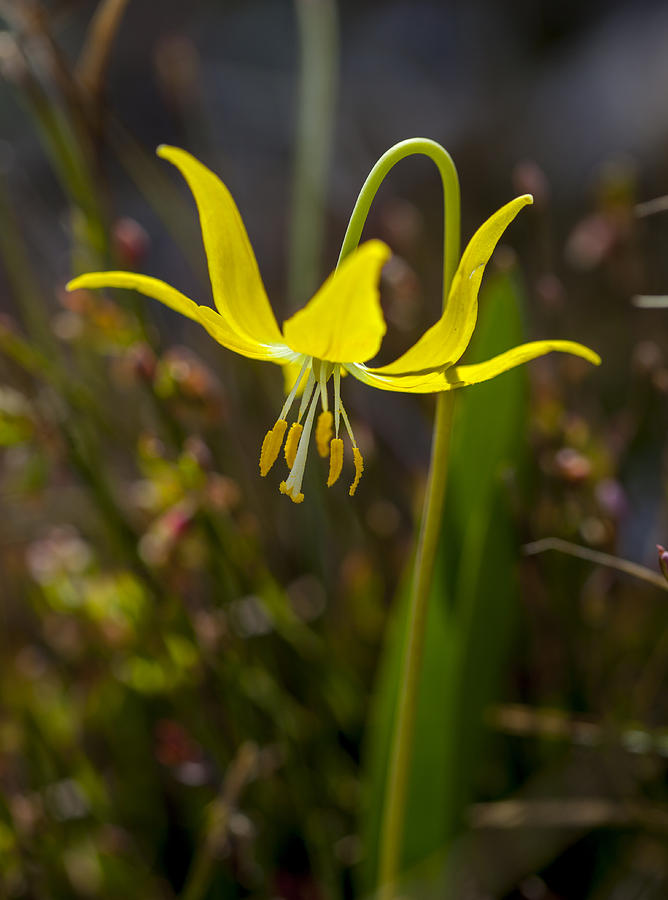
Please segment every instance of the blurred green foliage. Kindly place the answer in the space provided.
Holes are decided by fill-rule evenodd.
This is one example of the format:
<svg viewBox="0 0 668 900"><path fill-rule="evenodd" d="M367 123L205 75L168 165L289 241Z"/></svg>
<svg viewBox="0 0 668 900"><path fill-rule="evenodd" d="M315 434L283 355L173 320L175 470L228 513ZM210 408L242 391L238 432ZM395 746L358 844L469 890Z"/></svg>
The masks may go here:
<svg viewBox="0 0 668 900"><path fill-rule="evenodd" d="M484 709L494 700L498 677L508 651L508 641L517 612L517 542L513 509L518 507L526 440L526 373L519 369L504 377L462 392L458 399L449 469L445 520L431 597L417 717L412 778L409 793L407 820L410 824L404 838L404 865L408 872L429 860L442 868L445 850L463 825L463 815L471 799L480 749L480 731ZM398 597L371 712L366 770L369 784L365 800L367 822L363 827L367 848L363 883L367 892L375 881L376 852L391 726L404 641L408 591L404 588ZM469 352L469 360L486 359L525 340L516 275L499 273L482 294L480 320Z"/></svg>

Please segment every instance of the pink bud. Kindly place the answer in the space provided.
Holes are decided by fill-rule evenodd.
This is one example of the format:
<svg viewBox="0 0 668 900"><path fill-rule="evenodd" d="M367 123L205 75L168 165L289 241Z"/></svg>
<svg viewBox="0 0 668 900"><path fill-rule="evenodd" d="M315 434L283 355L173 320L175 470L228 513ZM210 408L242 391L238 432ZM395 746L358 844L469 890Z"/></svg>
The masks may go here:
<svg viewBox="0 0 668 900"><path fill-rule="evenodd" d="M513 172L513 182L515 190L519 193L528 193L533 195L535 207L544 207L549 200L550 190L548 179L543 169L534 160L525 160L518 163Z"/></svg>
<svg viewBox="0 0 668 900"><path fill-rule="evenodd" d="M150 239L145 229L135 220L124 216L115 222L113 228L113 241L115 252L121 264L125 267L136 269L140 268L147 256L150 246Z"/></svg>
<svg viewBox="0 0 668 900"><path fill-rule="evenodd" d="M591 475L592 469L591 462L583 454L571 447L563 447L555 454L554 463L556 474L566 481L573 483L583 482Z"/></svg>
<svg viewBox="0 0 668 900"><path fill-rule="evenodd" d="M143 381L151 382L155 376L156 366L156 357L148 343L138 342L129 348L127 352L127 361L132 372L137 378Z"/></svg>
<svg viewBox="0 0 668 900"><path fill-rule="evenodd" d="M661 569L662 573L664 577L668 582L668 550L661 545L657 544L658 558L659 565Z"/></svg>

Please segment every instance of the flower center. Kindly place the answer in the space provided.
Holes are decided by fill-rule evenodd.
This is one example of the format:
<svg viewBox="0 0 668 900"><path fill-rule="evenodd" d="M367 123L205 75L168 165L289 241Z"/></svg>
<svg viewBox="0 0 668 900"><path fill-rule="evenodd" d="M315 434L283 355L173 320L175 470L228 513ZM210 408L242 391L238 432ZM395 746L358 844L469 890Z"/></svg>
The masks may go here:
<svg viewBox="0 0 668 900"><path fill-rule="evenodd" d="M343 441L339 436L341 419L351 440L355 476L348 493L353 497L364 469L363 460L340 396L341 365L305 356L296 380L274 425L265 436L260 453L260 472L263 477L267 475L278 457L287 431L284 449L285 460L290 470L288 477L280 485L280 490L296 503L301 503L305 497L301 491L308 449L318 403L322 406L315 428L315 440L319 455L324 458L329 457L328 487L332 486L340 476L343 465ZM287 418L305 377L306 379L296 419L288 430ZM328 382L331 378L333 385L333 412L329 409Z"/></svg>

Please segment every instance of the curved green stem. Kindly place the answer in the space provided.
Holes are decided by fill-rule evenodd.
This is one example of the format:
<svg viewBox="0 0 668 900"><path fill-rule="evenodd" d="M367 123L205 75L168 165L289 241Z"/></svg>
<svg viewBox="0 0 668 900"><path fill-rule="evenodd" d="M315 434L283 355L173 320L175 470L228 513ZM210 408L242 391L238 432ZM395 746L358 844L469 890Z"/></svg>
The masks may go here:
<svg viewBox="0 0 668 900"><path fill-rule="evenodd" d="M440 144L428 138L412 138L397 143L385 152L373 167L362 187L351 216L341 248L338 265L357 247L372 202L383 180L396 163L410 155L424 155L430 158L438 168L443 187L444 199L444 244L443 267L443 307L446 303L450 285L459 260L460 248L460 195L458 174L451 156Z"/></svg>
<svg viewBox="0 0 668 900"><path fill-rule="evenodd" d="M454 404L454 391L447 391L438 396L424 509L417 546L411 590L409 613L390 754L381 824L378 883L381 900L393 900L400 872L408 782L410 769L419 681L421 671L428 603L444 503ZM458 175L451 157L442 146L428 139L416 138L397 143L380 158L365 181L353 211L340 253L339 264L358 245L371 204L382 181L397 162L409 155L420 154L428 156L437 166L443 184L444 204L443 304L445 308L460 252L460 197Z"/></svg>

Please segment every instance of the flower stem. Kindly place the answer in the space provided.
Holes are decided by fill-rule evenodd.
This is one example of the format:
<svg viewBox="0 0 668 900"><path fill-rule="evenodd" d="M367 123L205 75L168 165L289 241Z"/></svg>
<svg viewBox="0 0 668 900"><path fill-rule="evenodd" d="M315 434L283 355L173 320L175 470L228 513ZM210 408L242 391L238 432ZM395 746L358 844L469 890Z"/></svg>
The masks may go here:
<svg viewBox="0 0 668 900"><path fill-rule="evenodd" d="M411 590L409 613L387 776L380 836L378 887L380 900L393 900L401 870L401 857L419 681L421 671L428 604L445 496L454 404L454 392L443 392L438 396L424 509L417 546ZM339 264L358 245L371 204L380 185L393 166L407 156L417 154L427 155L437 166L443 184L444 205L443 308L446 303L460 253L460 199L458 175L451 157L442 146L428 139L414 138L396 144L380 158L365 181L355 205L340 253Z"/></svg>
<svg viewBox="0 0 668 900"><path fill-rule="evenodd" d="M444 504L455 393L451 391L440 393L437 402L429 475L412 581L408 623L402 662L381 825L378 887L380 900L391 900L395 895L397 882L401 869L401 856L409 775L429 597Z"/></svg>
<svg viewBox="0 0 668 900"><path fill-rule="evenodd" d="M435 141L424 138L412 138L397 143L385 152L373 167L362 187L355 205L341 248L338 265L356 248L359 243L371 204L383 180L396 163L410 155L424 155L430 158L438 168L443 187L444 197L444 244L443 267L443 306L445 306L451 282L459 260L460 242L460 196L458 175L453 160L445 149Z"/></svg>

